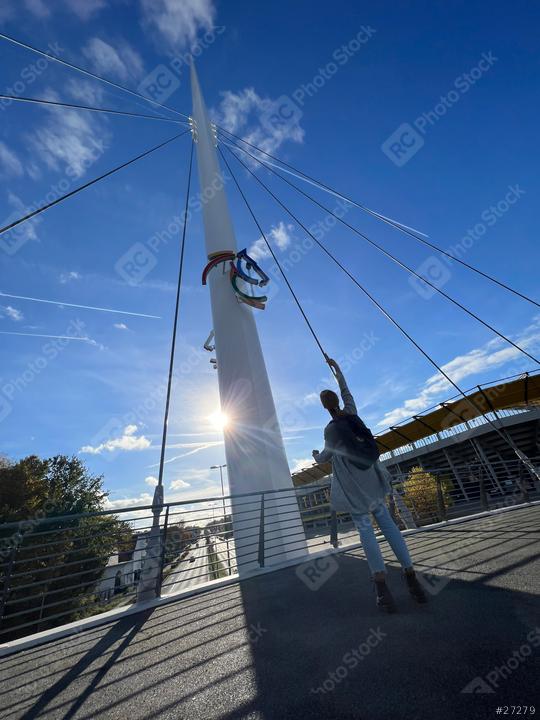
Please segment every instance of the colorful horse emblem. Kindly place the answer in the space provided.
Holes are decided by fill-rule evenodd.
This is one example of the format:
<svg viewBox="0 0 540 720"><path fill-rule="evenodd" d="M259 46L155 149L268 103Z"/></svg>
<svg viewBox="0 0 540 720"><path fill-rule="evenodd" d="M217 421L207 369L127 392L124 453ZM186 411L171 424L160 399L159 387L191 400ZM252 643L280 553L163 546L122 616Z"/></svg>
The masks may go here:
<svg viewBox="0 0 540 720"><path fill-rule="evenodd" d="M270 279L253 258L249 257L246 248L237 253L230 251L222 251L215 253L210 257L208 263L204 269L202 277L202 284L206 285L208 274L211 269L224 262L229 262L230 266L230 278L233 289L239 301L258 309L264 309L268 298L266 295L259 295L249 294L239 287L238 282L242 281L252 288L255 286L262 287L268 284Z"/></svg>

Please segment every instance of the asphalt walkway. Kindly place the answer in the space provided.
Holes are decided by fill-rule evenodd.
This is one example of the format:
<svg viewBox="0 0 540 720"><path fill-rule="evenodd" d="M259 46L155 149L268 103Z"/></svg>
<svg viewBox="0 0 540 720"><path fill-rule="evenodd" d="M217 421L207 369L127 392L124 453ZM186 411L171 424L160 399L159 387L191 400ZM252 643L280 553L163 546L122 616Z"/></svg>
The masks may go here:
<svg viewBox="0 0 540 720"><path fill-rule="evenodd" d="M376 610L365 561L360 551L350 551L301 568L288 568L181 601L15 655L0 660L0 717L4 720L28 720L32 718L92 720L99 718L129 720L159 718L199 720L356 718L361 720L428 719L447 720L497 718L497 707L534 705L540 713L538 658L540 639L539 566L540 506L532 506L484 519L474 520L411 536L408 540L419 569L424 569L431 597L428 606L415 606L407 594L395 563L389 566L391 583L401 612L393 616L380 615Z"/></svg>

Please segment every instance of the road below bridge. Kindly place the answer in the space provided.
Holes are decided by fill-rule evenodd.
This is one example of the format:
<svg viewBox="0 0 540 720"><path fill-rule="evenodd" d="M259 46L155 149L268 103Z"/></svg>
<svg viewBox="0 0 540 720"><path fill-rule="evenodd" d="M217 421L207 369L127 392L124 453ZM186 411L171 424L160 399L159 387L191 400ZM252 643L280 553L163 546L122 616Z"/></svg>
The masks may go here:
<svg viewBox="0 0 540 720"><path fill-rule="evenodd" d="M164 579L162 589L163 594L172 594L188 589L205 582L209 579L208 572L208 555L205 542L202 538L196 545L191 546L186 557L180 561L176 567Z"/></svg>

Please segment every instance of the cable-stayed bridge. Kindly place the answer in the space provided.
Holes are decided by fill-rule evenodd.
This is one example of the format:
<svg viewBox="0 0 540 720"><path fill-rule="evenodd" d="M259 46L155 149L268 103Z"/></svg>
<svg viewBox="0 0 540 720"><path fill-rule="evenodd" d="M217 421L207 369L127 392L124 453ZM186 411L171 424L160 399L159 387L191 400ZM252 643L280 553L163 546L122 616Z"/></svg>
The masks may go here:
<svg viewBox="0 0 540 720"><path fill-rule="evenodd" d="M146 102L148 112L130 112L35 97L1 96L15 102L175 124L175 135L0 228L0 238L78 194L158 152L185 143L187 174L158 481L152 505L37 519L0 526L3 541L0 628L4 642L2 709L6 718L183 717L220 718L263 717L426 717L436 704L440 717L490 717L496 712L495 697L501 684L521 704L531 696L534 652L540 642L537 589L530 581L537 569L539 460L515 441L503 411L534 411L540 393L535 352L510 336L317 199L324 193L337 197L419 244L461 265L477 279L536 308L540 303L505 280L444 250L425 234L366 206L209 120L194 66L192 70L193 112L187 115L7 35L0 37ZM322 359L329 360L320 334L289 272L283 267L245 189L244 178L250 176L265 198L280 207L331 263L457 393L449 402L378 435L380 449L392 458L397 448L481 419L512 456L503 460L508 482L500 489L480 449L475 462L458 469L459 487L450 490L433 474L434 517L425 517L401 498L409 477L396 475L393 512L410 539L423 583L433 602L424 610L412 608L399 588L401 579L390 559L390 573L402 611L399 620L374 615L365 560L347 519L329 510L327 468L306 468L320 482L309 489L309 498L291 479L253 311L266 308L268 276L255 260L238 247L222 179L226 170L247 212L281 275ZM222 408L232 421L224 432L230 495L167 504L163 489L169 415L184 279L184 253L189 237L189 211L195 165L206 201L203 205L207 262L201 280L209 288L213 321L213 344ZM282 183L334 219L399 268L453 305L532 365L531 371L510 382L498 382L492 395L483 386L465 391L348 263L311 232L307 222L282 199ZM124 533L105 573L97 575L83 540L105 516L122 520ZM38 302L53 302L25 295L1 294ZM419 692L425 683L433 690L431 699ZM365 713L366 697L378 699Z"/></svg>

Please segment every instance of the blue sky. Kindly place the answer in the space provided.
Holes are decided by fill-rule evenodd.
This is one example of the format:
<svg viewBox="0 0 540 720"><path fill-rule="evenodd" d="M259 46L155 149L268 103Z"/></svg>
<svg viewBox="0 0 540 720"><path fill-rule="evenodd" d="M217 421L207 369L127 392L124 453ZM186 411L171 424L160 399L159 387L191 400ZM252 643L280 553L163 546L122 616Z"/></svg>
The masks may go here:
<svg viewBox="0 0 540 720"><path fill-rule="evenodd" d="M156 77L166 86L155 98L187 114L191 108L186 56L193 50L206 101L219 125L254 142L369 206L428 234L434 242L534 297L537 290L537 198L538 6L517 1L509 15L506 3L428 3L273 2L262 6L201 0L23 0L7 0L0 9L0 30L146 95L155 91ZM0 395L1 452L14 459L27 455L79 454L94 472L103 473L114 504L149 500L157 468L179 245L179 222L185 190L189 143L188 135L56 207L0 240L0 326L1 336ZM363 417L377 431L454 394L423 359L319 250L306 248L302 230L242 171L237 174L262 224L289 265L291 279L328 353L342 360ZM0 108L0 213L6 222L177 134L177 124L3 102ZM409 276L344 227L321 225L325 214L266 173L266 181L307 225L324 232L323 241L464 388L535 367L445 300L408 281ZM202 347L211 327L208 293L199 283L205 259L200 213L194 213L189 231L165 483L168 500L215 494L218 477L208 467L225 461L220 432L210 418L218 406L216 376ZM312 449L320 446L325 417L314 393L331 382L316 346L268 258L258 257L273 279L272 299L257 320L291 467L308 463ZM534 308L350 206L345 218L532 352L540 347L540 319ZM1 40L1 92L176 117L139 99ZM259 234L232 186L227 187L239 245L260 250ZM152 270L135 281L125 272L126 260L139 244L152 249ZM15 299L8 294L159 316L155 319ZM322 202L335 210L338 200L306 186ZM282 126L271 120L281 108L289 120ZM56 341L39 335L75 336L78 340Z"/></svg>

